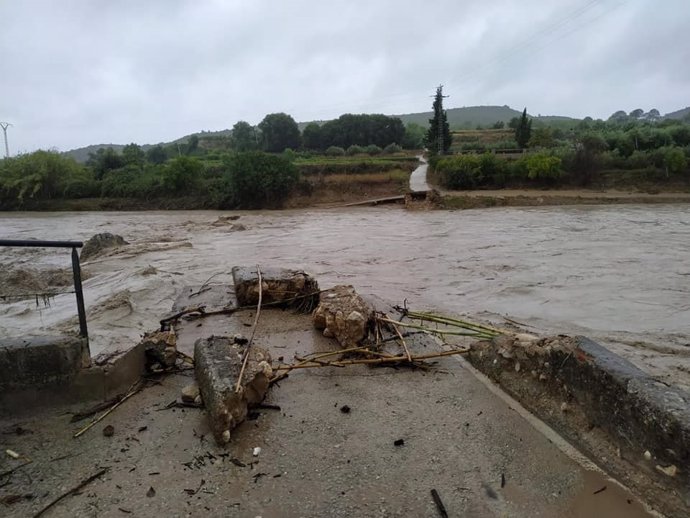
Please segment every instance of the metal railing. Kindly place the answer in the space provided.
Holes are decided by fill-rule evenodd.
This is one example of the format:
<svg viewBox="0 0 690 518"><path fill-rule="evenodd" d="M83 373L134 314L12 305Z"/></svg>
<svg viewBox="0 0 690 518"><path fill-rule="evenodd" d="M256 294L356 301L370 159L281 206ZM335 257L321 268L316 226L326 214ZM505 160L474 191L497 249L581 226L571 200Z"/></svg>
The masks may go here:
<svg viewBox="0 0 690 518"><path fill-rule="evenodd" d="M80 336L86 339L88 344L88 333L83 293L81 277L81 272L79 256L77 249L83 247L83 243L76 241L57 241L35 240L14 240L0 239L0 246L15 247L31 247L54 248L72 248L71 256L75 293L76 297L80 331Z"/></svg>

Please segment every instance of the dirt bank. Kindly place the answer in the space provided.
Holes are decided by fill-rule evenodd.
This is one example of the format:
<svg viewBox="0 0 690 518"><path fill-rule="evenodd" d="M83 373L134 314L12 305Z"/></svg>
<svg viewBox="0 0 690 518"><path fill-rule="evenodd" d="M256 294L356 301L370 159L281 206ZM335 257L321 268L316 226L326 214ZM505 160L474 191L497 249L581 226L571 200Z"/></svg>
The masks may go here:
<svg viewBox="0 0 690 518"><path fill-rule="evenodd" d="M500 190L442 191L444 208L463 209L508 206L550 206L573 205L616 204L651 204L674 203L690 203L690 192L662 192L655 194L629 191L576 189L554 190L502 189Z"/></svg>

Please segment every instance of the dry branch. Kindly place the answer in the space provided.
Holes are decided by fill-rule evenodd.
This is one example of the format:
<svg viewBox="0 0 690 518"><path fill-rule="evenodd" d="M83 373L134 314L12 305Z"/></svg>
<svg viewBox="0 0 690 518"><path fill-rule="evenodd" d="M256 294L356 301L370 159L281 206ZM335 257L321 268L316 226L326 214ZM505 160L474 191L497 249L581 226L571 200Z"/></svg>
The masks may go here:
<svg viewBox="0 0 690 518"><path fill-rule="evenodd" d="M44 514L48 510L60 501L66 497L70 495L75 493L85 486L92 482L96 479L105 474L108 468L104 468L97 473L91 476L84 480L79 484L68 491L64 493L52 501L46 506L39 511L33 516L36 518Z"/></svg>
<svg viewBox="0 0 690 518"><path fill-rule="evenodd" d="M242 379L247 365L249 354L256 331L262 305L262 297L263 293L262 284L262 276L258 263L257 265L258 289L259 289L258 296L258 300L255 317L253 325L252 333L246 347L240 372L239 373L235 389L236 394L240 392Z"/></svg>
<svg viewBox="0 0 690 518"><path fill-rule="evenodd" d="M140 391L143 386L140 383L141 380L137 380L130 388L126 394L118 401L105 412L101 415L92 421L86 426L74 434L72 438L77 438L82 435L87 431L94 426L112 412L125 401L135 394Z"/></svg>

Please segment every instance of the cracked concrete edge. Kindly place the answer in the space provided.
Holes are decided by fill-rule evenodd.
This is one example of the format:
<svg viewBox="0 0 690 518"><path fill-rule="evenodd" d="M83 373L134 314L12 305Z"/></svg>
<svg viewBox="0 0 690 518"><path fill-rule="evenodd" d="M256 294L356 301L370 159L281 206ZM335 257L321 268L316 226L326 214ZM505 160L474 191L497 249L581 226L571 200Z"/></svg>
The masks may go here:
<svg viewBox="0 0 690 518"><path fill-rule="evenodd" d="M636 469L656 485L673 491L679 501L690 508L690 392L661 383L626 360L599 344L583 336L574 339L574 348L552 348L547 353L523 356L519 361L521 368L516 368L517 359L504 357L500 352L502 346L491 342L480 342L474 345L467 358L473 366L486 375L579 448L588 453L594 461L620 475L621 470L615 459L603 458L601 450L589 443L588 434L574 429L574 421L543 402L545 391L555 402L568 401L574 404L590 427L597 427L604 431L617 452L631 452L626 466ZM661 470L672 468L672 476Z"/></svg>
<svg viewBox="0 0 690 518"><path fill-rule="evenodd" d="M0 346L0 414L17 416L30 413L49 406L105 401L125 392L144 373L145 357L143 344L139 343L133 347L104 361L99 365L95 363L87 367L81 367L81 339L70 339L62 340L58 337L44 337L35 344L40 346L26 351L34 360L43 362L45 374L37 376L31 375L32 369L23 369L18 376L12 379L5 377L6 366L3 362L6 348Z"/></svg>

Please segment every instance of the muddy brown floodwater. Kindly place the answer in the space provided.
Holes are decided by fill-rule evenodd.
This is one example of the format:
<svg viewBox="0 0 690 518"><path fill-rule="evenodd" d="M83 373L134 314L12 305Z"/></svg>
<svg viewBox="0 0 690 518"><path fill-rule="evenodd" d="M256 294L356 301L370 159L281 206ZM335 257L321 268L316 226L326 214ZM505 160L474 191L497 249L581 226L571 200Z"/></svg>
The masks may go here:
<svg viewBox="0 0 690 518"><path fill-rule="evenodd" d="M304 268L315 275L323 288L343 282L393 301L407 300L410 307L436 309L501 323L504 316L525 324L531 332L585 334L603 343L667 383L690 388L690 207L686 205L503 208L460 211L409 212L399 208L330 209L240 213L240 221L214 222L227 213L210 211L86 213L4 213L0 220L0 237L21 239L87 239L94 234L107 231L121 235L132 244L83 265L88 277L84 284L93 353L132 346L143 332L155 327L158 319L169 310L176 295L185 284L229 281L232 265L255 264ZM0 334L7 336L76 328L74 294L57 295L47 307L33 299L0 303ZM0 249L3 270L18 273L70 267L68 250ZM234 224L242 223L247 230L237 230Z"/></svg>

